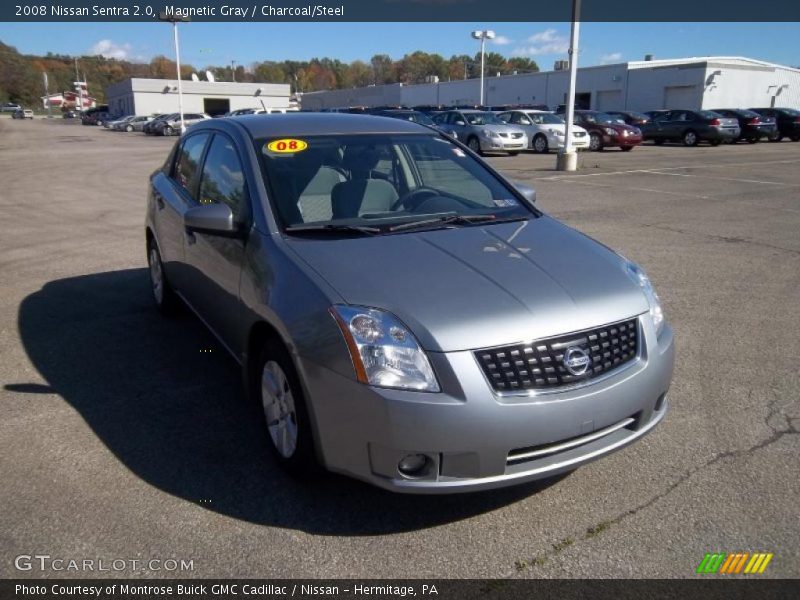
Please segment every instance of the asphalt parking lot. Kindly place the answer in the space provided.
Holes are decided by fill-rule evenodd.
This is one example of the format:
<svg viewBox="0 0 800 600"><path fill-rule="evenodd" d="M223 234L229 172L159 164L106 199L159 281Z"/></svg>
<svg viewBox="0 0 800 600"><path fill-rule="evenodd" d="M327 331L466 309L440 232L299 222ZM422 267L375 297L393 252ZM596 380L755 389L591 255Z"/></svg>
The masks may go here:
<svg viewBox="0 0 800 600"><path fill-rule="evenodd" d="M262 459L267 450L244 406L237 368L197 320L187 314L167 321L151 307L144 251L143 216L147 175L162 163L174 140L113 132L70 122L0 120L0 281L0 480L0 577L87 576L80 573L15 569L14 556L37 553L68 559L192 559L193 571L115 571L103 575L224 577L692 577L705 552L763 551L775 553L764 577L800 577L800 369L800 143L685 148L678 145L581 154L578 174L554 172L555 156L523 155L488 159L512 178L535 185L541 208L642 264L656 285L676 333L677 363L666 421L641 442L556 480L499 491L448 497L399 497L335 475L299 484Z"/></svg>

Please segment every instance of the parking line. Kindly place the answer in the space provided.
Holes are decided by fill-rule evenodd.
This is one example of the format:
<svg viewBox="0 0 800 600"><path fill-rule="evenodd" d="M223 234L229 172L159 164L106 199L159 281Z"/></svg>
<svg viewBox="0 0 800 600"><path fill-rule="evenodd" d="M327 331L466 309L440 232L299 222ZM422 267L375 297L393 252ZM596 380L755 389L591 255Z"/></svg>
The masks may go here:
<svg viewBox="0 0 800 600"><path fill-rule="evenodd" d="M722 168L736 166L748 166L766 164L774 165L777 164L783 164L800 163L800 160L792 159L794 160L770 161L753 161L741 163L710 163L671 167L663 167L657 171L666 171L688 169L713 168ZM555 180L586 177L591 177L617 175L654 172L652 169L633 169L631 170L613 171L597 173L585 173L570 175L555 175L551 176L534 178L536 180Z"/></svg>
<svg viewBox="0 0 800 600"><path fill-rule="evenodd" d="M690 177L695 177L709 179L721 180L735 182L739 182L760 184L795 187L800 184L796 184L746 179L722 177L716 176L695 174L675 173L663 172L660 170L648 170L643 172L667 176Z"/></svg>

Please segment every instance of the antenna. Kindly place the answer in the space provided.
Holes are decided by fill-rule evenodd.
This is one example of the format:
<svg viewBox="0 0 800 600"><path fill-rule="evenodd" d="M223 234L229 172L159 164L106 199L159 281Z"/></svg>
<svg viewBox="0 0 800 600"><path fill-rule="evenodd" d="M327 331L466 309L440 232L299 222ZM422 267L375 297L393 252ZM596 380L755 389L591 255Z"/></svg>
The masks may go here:
<svg viewBox="0 0 800 600"><path fill-rule="evenodd" d="M191 76L192 81L196 81L194 82L200 81L199 77L198 77L197 73L192 73Z"/></svg>
<svg viewBox="0 0 800 600"><path fill-rule="evenodd" d="M209 70L206 70L205 73L208 81L210 82L214 82L215 80L213 73Z"/></svg>

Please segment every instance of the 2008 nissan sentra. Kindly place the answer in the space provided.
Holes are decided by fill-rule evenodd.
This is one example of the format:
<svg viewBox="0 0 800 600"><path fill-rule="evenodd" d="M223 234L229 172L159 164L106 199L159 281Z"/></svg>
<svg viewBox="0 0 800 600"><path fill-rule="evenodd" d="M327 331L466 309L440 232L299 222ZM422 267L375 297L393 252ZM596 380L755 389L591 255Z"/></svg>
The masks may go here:
<svg viewBox="0 0 800 600"><path fill-rule="evenodd" d="M399 492L441 493L496 488L566 472L637 441L664 418L674 361L673 336L651 282L639 266L536 209L533 189L510 183L462 144L422 125L390 118L342 114L292 114L208 120L191 127L150 181L146 223L147 254L155 303L166 313L182 302L190 306L241 364L249 397L257 404L274 457L292 472L313 472L314 464Z"/></svg>

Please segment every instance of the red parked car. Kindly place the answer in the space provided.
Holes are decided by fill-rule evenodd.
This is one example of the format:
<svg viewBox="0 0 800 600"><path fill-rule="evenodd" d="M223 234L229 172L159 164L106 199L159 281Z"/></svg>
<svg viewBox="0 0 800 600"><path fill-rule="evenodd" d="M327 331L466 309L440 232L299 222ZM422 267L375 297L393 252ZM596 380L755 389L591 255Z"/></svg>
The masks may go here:
<svg viewBox="0 0 800 600"><path fill-rule="evenodd" d="M602 112L587 110L576 110L574 114L575 124L579 125L588 131L590 136L590 150L599 151L609 147L618 147L623 151L629 151L642 143L642 134L640 128L620 122L619 117L612 116Z"/></svg>

